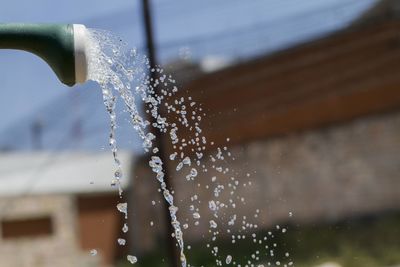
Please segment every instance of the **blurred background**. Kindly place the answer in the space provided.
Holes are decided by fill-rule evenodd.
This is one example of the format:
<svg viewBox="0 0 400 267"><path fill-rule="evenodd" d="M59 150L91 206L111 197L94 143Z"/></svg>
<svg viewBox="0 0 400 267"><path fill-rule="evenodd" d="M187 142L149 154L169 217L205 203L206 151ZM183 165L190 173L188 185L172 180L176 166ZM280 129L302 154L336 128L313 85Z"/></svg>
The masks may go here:
<svg viewBox="0 0 400 267"><path fill-rule="evenodd" d="M203 119L203 134L220 146L227 145L236 159L227 165L237 171L237 177L254 185L239 192L248 201L234 212L245 217L249 210L260 209L260 215L254 218L258 235L275 232L271 245L277 247L275 255L268 254L257 263L266 266L282 265L333 267L394 267L400 265L400 0L252 0L148 0L154 32L154 54L158 64L174 76L182 92L199 103L207 114ZM36 57L24 52L0 50L0 113L0 248L0 266L38 266L131 266L126 260L127 253L138 256L137 266L171 266L170 239L158 188L136 135L124 116L120 116L117 134L123 164L125 197L129 204L129 232L123 236L129 243L125 246L117 246L124 220L115 208L119 196L110 183L113 173L113 162L108 146L109 119L102 102L101 90L92 82L71 89L61 85L49 67ZM0 16L2 22L31 22L82 23L89 27L109 30L121 37L141 54L148 54L143 15L143 0L94 1L14 0L3 1ZM208 220L184 230L189 262L195 266L217 266L206 245ZM183 219L188 221L191 192L202 190L188 188L182 177L174 173L169 177ZM257 245L250 239L230 249L230 238L219 238L219 248L229 248L243 267ZM204 199L199 205L207 209L207 192L198 192ZM277 233L277 225L289 230L285 234ZM93 248L98 252L94 257L90 252ZM208 155L216 153L210 148Z"/></svg>

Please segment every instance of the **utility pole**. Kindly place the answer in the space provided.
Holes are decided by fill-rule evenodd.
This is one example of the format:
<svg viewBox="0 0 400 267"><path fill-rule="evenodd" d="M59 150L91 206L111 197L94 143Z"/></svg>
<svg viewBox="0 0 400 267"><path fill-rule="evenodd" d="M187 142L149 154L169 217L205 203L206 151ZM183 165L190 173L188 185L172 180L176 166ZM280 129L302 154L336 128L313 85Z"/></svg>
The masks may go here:
<svg viewBox="0 0 400 267"><path fill-rule="evenodd" d="M147 52L149 61L150 69L156 68L157 64L156 51L154 43L154 39L152 23L152 19L150 5L150 0L142 0L142 5L143 19L146 41ZM177 248L175 239L171 235L174 230L170 222L171 221L169 209L168 204L163 200L164 206L164 216L167 223L167 231L165 236L166 240L167 251L169 264L172 267L179 267L179 260ZM158 153L160 158L164 164L164 181L168 189L171 190L170 178L167 161L168 157L167 158L166 152L163 146L163 138L161 133L156 128L154 134L156 137L155 141L155 146L159 149ZM149 71L150 78L154 81L158 78L157 72L153 72ZM159 94L159 86L154 86L154 94ZM157 122L150 114L150 119L151 125Z"/></svg>
<svg viewBox="0 0 400 267"><path fill-rule="evenodd" d="M32 148L35 150L41 150L42 148L42 141L43 127L43 123L41 119L37 119L32 123L31 127L32 141Z"/></svg>

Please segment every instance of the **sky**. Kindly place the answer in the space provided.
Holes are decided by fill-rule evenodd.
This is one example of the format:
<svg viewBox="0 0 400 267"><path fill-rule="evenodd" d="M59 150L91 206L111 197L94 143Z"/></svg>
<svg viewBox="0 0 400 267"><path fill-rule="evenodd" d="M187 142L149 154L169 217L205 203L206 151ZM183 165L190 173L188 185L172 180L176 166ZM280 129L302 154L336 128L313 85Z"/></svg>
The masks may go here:
<svg viewBox="0 0 400 267"><path fill-rule="evenodd" d="M187 49L193 59L201 62L209 57L220 58L227 61L240 60L275 51L324 35L344 27L378 0L251 0L151 0L155 22L155 35L161 63L178 57L183 49ZM140 0L70 0L66 1L50 0L13 0L3 2L0 11L1 22L62 23L83 23L89 27L109 30L120 36L132 46L144 48ZM69 88L61 84L47 65L40 59L33 55L20 51L0 50L0 88L2 96L0 102L0 133L14 124L26 122L25 118L31 116L47 105L53 108L58 104L50 104L75 90L96 90L96 86L92 85L77 86ZM101 105L100 94L93 95ZM62 112L71 112L67 108ZM59 111L57 116L63 119Z"/></svg>
<svg viewBox="0 0 400 267"><path fill-rule="evenodd" d="M0 50L0 84L2 97L0 99L0 111L2 115L0 121L0 130L14 121L19 119L33 111L49 101L71 89L60 84L47 65L33 55L18 51L10 51ZM14 0L10 1L2 1L2 6L0 10L0 17L2 22L57 23L81 23L95 17L103 16L121 10L130 10L134 13L136 1L124 0L83 0L79 1L75 0L62 1L56 0ZM110 26L109 30L113 30Z"/></svg>

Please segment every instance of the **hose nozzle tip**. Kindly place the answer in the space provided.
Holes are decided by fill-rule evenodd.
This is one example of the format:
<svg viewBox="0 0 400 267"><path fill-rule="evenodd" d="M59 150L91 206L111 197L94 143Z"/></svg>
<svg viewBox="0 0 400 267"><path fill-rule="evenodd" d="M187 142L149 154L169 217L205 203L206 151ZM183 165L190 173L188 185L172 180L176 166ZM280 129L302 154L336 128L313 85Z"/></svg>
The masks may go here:
<svg viewBox="0 0 400 267"><path fill-rule="evenodd" d="M80 24L73 24L74 38L74 47L75 69L75 77L76 83L85 83L88 79L88 52L87 54L88 48L88 30L84 25Z"/></svg>

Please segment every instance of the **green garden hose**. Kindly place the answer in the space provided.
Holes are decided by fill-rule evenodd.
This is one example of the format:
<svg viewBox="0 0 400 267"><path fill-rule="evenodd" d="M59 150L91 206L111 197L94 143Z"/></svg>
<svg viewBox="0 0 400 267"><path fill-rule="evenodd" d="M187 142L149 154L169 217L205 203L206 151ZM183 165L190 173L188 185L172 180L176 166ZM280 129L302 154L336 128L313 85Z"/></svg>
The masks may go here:
<svg viewBox="0 0 400 267"><path fill-rule="evenodd" d="M75 24L26 24L15 23L11 24L0 24L0 49L14 49L27 51L37 55L47 62L62 83L72 86L78 83L84 83L87 79L87 33L85 25Z"/></svg>

